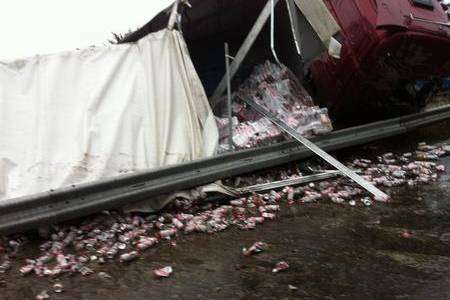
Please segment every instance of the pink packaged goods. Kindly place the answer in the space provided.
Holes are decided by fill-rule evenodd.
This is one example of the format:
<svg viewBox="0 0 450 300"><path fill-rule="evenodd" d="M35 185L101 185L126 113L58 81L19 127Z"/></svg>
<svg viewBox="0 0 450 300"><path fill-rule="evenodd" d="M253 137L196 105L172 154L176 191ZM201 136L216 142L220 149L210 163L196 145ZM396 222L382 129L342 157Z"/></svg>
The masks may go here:
<svg viewBox="0 0 450 300"><path fill-rule="evenodd" d="M233 95L233 143L236 149L252 148L261 145L266 145L283 140L281 131L267 119L245 105L240 99L247 98L261 105L299 133L308 137L333 131L333 127L326 108L315 106L311 97L288 68L268 62L256 67L251 75ZM228 119L217 118L220 134L222 148L227 148L228 136Z"/></svg>

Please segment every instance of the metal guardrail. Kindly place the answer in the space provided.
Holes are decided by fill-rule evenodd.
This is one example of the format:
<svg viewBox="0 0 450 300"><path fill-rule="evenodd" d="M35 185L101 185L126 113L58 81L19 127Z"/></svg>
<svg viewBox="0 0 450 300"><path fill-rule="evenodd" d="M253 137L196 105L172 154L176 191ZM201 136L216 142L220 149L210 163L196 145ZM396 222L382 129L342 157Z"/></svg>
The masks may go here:
<svg viewBox="0 0 450 300"><path fill-rule="evenodd" d="M85 216L104 210L118 208L127 204L138 202L159 195L187 189L210 183L220 179L265 169L290 162L311 157L313 153L296 142L287 142L276 145L227 154L211 158L159 169L147 171L105 180L63 188L25 197L0 201L0 232L7 234L32 229L37 226L51 224ZM450 119L450 104L430 111L337 131L312 140L320 147L326 151L332 151L362 144L384 138L402 134L414 129L434 123Z"/></svg>

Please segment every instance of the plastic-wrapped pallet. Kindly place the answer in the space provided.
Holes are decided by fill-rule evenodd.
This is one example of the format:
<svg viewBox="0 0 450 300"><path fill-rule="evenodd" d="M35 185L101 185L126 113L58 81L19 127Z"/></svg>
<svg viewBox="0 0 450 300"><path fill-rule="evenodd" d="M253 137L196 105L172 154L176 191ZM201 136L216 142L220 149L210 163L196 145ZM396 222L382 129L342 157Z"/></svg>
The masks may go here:
<svg viewBox="0 0 450 300"><path fill-rule="evenodd" d="M236 149L249 148L261 145L265 145L282 140L282 135L279 129L269 121L244 104L240 99L245 98L250 99L263 106L282 120L288 125L294 128L301 134L308 137L329 132L333 130L332 124L328 115L327 109L315 106L312 98L304 88L298 81L295 76L287 67L277 65L268 61L265 63L256 67L251 75L233 96L233 113L238 119L238 124L233 124L233 141ZM221 144L227 143L228 133L225 135L221 134Z"/></svg>

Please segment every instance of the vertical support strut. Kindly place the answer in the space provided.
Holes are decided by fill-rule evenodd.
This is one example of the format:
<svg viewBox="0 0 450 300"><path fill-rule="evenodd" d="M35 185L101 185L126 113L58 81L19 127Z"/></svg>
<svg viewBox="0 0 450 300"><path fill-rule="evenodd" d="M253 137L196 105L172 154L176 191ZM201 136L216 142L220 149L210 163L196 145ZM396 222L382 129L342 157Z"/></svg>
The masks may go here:
<svg viewBox="0 0 450 300"><path fill-rule="evenodd" d="M272 3L274 7L280 0L268 0L266 4L252 28L250 32L247 36L243 44L236 55L235 58L230 66L230 78L232 79L238 70L258 36L264 26L271 15L272 7ZM224 76L215 91L212 98L217 99L222 96L226 89L227 82L226 76Z"/></svg>
<svg viewBox="0 0 450 300"><path fill-rule="evenodd" d="M229 151L233 151L233 129L232 108L231 87L230 66L229 46L228 43L225 43L225 64L226 68L227 88L227 113L228 119L229 125L228 123L229 137Z"/></svg>
<svg viewBox="0 0 450 300"><path fill-rule="evenodd" d="M294 13L292 10L292 8L296 9L295 5L292 1L294 0L286 0L286 4L290 21L291 28L292 34L296 48L298 55L300 56L302 55L301 51L300 42L298 41L297 34L297 29L295 25L294 24Z"/></svg>
<svg viewBox="0 0 450 300"><path fill-rule="evenodd" d="M275 1L273 0L271 0L271 36L270 34L271 42L271 50L275 60L279 66L280 65L281 65L275 49Z"/></svg>

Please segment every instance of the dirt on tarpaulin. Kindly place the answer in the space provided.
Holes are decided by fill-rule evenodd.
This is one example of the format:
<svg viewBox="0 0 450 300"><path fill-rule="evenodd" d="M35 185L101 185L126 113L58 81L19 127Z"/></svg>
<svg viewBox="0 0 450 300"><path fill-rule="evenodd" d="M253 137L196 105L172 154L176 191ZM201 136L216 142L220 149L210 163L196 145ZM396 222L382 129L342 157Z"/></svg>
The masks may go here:
<svg viewBox="0 0 450 300"><path fill-rule="evenodd" d="M42 290L48 290L51 299L257 299L335 299L356 298L379 299L450 299L450 160L448 156L440 161L447 166L447 173L433 184L392 189L393 201L389 204L375 204L369 207L357 206L353 207L324 202L291 206L283 209L280 218L250 231L231 229L214 235L194 234L177 238L175 246L156 247L149 250L139 259L128 264L108 263L96 266L96 272L104 272L111 276L63 276L59 279L39 278L35 276L22 277L17 270L23 263L24 258L35 256L40 241L35 241L25 248L13 262L13 271L0 275L0 299L34 299ZM433 126L404 136L382 141L362 147L345 150L337 154L339 158L365 157L385 151L409 151L415 148L418 142L426 141L431 144L448 140L449 123ZM269 244L265 251L249 257L242 255L242 248L251 246L256 241L263 241ZM172 265L173 273L169 278L156 279L152 270ZM290 267L283 272L273 273L272 269L279 261L286 261ZM60 282L65 290L61 293L53 293L54 282Z"/></svg>

